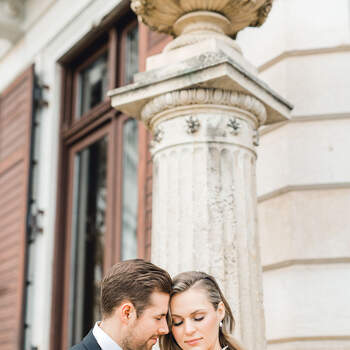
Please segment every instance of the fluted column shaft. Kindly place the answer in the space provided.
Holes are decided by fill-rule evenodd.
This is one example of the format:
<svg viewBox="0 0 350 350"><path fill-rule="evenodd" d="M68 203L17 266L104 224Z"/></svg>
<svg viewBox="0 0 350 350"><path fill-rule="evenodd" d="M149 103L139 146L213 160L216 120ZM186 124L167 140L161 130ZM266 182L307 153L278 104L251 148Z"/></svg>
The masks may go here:
<svg viewBox="0 0 350 350"><path fill-rule="evenodd" d="M255 182L255 170L256 154L254 145L258 142L257 135L258 126L265 121L266 115L264 106L253 97L238 93L216 89L189 89L165 94L150 101L142 110L142 117L153 133L152 149L153 161L153 196L152 261L168 270L172 275L185 270L202 270L214 275L219 281L235 315L236 323L236 336L241 339L249 350L265 349L265 331L262 301L262 288L257 225L257 207Z"/></svg>

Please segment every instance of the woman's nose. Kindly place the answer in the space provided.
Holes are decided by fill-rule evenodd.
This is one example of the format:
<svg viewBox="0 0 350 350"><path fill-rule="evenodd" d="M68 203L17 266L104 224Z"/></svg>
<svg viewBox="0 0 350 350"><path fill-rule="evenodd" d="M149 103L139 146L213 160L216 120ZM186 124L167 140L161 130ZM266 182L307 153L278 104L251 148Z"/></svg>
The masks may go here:
<svg viewBox="0 0 350 350"><path fill-rule="evenodd" d="M185 324L185 333L188 335L193 334L195 330L195 328L192 322L190 321L186 321Z"/></svg>

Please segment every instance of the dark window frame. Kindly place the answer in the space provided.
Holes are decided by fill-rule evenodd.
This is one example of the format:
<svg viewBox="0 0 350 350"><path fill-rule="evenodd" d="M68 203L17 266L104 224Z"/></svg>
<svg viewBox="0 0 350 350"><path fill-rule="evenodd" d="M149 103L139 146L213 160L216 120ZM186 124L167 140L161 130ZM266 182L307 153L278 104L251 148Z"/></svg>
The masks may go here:
<svg viewBox="0 0 350 350"><path fill-rule="evenodd" d="M116 194L121 193L122 179L123 147L122 132L123 123L130 118L114 110L111 106L108 98L77 119L75 115L76 108L75 101L76 97L77 79L79 72L103 52L108 51L108 89L123 85L125 35L130 28L138 25L136 17L128 10L124 10L119 13L120 20L116 24L116 19L109 18L103 29L98 27L98 34L92 32L86 40L86 44L66 55L60 61L62 73L61 82L60 140L58 174L56 220L54 250L54 257L51 329L50 350L62 350L68 348L68 333L67 329L69 312L70 277L71 221L72 198L73 192L72 186L73 172L72 154L81 147L92 142L99 135L104 133L109 135L108 154L109 162L107 171L108 201L111 205L106 215L107 226L106 245L104 264L105 270L120 259L122 196ZM138 257L145 258L144 231L143 227L138 227L137 234L138 238ZM138 187L143 189L144 169L145 159L139 159L138 176ZM143 199L144 191L140 190L138 195L139 205L138 226L142 225L144 201ZM144 130L139 127L138 138L144 138ZM86 56L86 52L90 53L90 58L82 61L82 57ZM145 147L144 143L139 142L140 147Z"/></svg>
<svg viewBox="0 0 350 350"><path fill-rule="evenodd" d="M74 165L76 155L81 151L92 145L92 144L106 136L108 137L108 152L107 157L111 160L113 154L111 150L113 146L113 131L109 123L75 144L69 149L68 164L69 173L68 178L68 195L66 201L66 210L67 216L65 231L67 241L65 249L67 254L64 265L65 273L65 283L63 303L64 317L63 324L69 326L71 287L71 273L72 230L72 220L74 189ZM108 246L114 246L111 227L112 214L113 208L108 207L106 215L106 228L105 245ZM105 252L104 263L104 269L107 269L113 259L113 251L107 249ZM112 166L108 166L107 171L107 186L110 184L114 174L114 170ZM67 344L64 348L68 348L68 337L69 331L66 326L63 330L64 338ZM107 203L110 203L112 199L112 193L107 195Z"/></svg>
<svg viewBox="0 0 350 350"><path fill-rule="evenodd" d="M87 119L96 113L96 110L103 104L107 102L109 103L109 100L107 96L98 104L92 108L88 111L82 114L78 113L78 108L79 104L77 100L77 93L79 89L79 76L82 71L99 58L103 55L107 53L107 62L108 70L109 72L112 66L109 60L109 48L111 39L105 43L95 52L87 59L77 66L73 71L73 80L72 109L71 114L72 114L70 119L72 124L76 123L82 119ZM108 34L112 37L111 33ZM110 89L110 83L108 87Z"/></svg>

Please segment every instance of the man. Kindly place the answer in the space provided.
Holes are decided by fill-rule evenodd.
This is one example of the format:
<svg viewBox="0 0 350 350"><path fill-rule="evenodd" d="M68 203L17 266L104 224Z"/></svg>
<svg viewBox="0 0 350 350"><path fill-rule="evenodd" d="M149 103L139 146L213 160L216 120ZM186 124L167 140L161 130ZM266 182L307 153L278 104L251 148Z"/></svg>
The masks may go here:
<svg viewBox="0 0 350 350"><path fill-rule="evenodd" d="M171 290L171 278L167 272L153 264L140 259L122 261L112 267L102 281L101 286L101 301L102 321L96 323L94 327L80 343L74 346L70 350L150 350L160 336L169 333L166 317L168 311L169 297Z"/></svg>

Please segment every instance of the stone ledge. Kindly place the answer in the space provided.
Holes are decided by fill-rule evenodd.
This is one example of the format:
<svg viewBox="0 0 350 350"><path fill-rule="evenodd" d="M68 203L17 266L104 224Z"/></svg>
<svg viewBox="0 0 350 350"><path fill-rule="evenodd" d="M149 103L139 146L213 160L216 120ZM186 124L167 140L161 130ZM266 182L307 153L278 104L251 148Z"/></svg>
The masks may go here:
<svg viewBox="0 0 350 350"><path fill-rule="evenodd" d="M264 82L245 69L238 63L222 51L217 52L207 52L175 64L169 67L165 67L138 74L135 83L127 86L112 90L108 94L111 98L113 107L127 114L140 119L141 110L146 103L158 96L172 91L197 87L208 88L216 88L239 92L254 96L260 100L264 105L267 111L267 124L288 119L291 110L293 106L267 86Z"/></svg>

